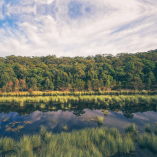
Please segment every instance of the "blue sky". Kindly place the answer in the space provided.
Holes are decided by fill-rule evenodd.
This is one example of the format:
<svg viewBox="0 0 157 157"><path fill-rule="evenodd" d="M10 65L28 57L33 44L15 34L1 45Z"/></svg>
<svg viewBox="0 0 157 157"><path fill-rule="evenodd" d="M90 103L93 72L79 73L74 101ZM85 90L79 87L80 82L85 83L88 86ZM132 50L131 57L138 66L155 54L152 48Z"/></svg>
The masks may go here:
<svg viewBox="0 0 157 157"><path fill-rule="evenodd" d="M52 55L54 54L59 57L62 56L84 56L108 53L115 55L118 53L125 52L131 53L142 52L154 49L156 49L157 40L156 35L157 37L157 2L153 0L118 0L120 1L112 0L65 0L0 0L0 57L11 55L32 56L41 56Z"/></svg>

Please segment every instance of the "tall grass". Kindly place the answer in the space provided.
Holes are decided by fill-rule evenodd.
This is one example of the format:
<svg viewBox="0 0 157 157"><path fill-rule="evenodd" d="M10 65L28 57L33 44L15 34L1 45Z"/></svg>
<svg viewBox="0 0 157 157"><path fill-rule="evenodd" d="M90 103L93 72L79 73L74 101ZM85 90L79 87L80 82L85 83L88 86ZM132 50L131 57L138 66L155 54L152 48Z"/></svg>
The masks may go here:
<svg viewBox="0 0 157 157"><path fill-rule="evenodd" d="M104 117L97 117L96 120L97 118L97 123L102 124L103 122Z"/></svg>
<svg viewBox="0 0 157 157"><path fill-rule="evenodd" d="M145 132L150 133L151 133L151 129L150 124L146 124L145 127Z"/></svg>
<svg viewBox="0 0 157 157"><path fill-rule="evenodd" d="M135 124L130 124L125 128L125 132L131 134L131 135L135 135L139 132L138 131L136 127Z"/></svg>
<svg viewBox="0 0 157 157"><path fill-rule="evenodd" d="M156 104L157 102L157 96L145 96L145 97L140 95L134 96L122 96L124 95L118 96L106 96L104 95L90 96L86 95L88 96L48 96L42 97L44 96L32 97L1 97L0 99L0 103L16 103L21 105L19 106L23 106L27 104L31 104L33 103L37 105L38 103L40 106L40 108L44 108L48 105L55 104L68 104L63 108L70 109L71 107L71 103L90 103L94 103L105 106L112 106L110 107L117 106L122 106L120 107L127 105L132 106L140 104L144 104L147 105L152 104Z"/></svg>
<svg viewBox="0 0 157 157"><path fill-rule="evenodd" d="M40 96L76 96L91 95L89 96L94 95L118 95L116 96L123 95L138 95L136 94L143 95L153 95L157 94L157 91L150 91L144 90L140 91L128 90L129 91L123 90L119 91L113 90L109 91L90 91L74 92L65 91L67 92L54 91L44 92L39 91L27 92L16 92L4 93L0 93L0 97L24 97L22 96L26 97L31 96L31 97Z"/></svg>
<svg viewBox="0 0 157 157"><path fill-rule="evenodd" d="M69 156L67 155L74 156L94 156L102 156L100 157L114 155L117 153L129 153L129 152L134 150L135 149L133 141L128 137L123 138L120 134L117 129L110 129L102 127L100 128L85 129L83 130L77 131L73 131L70 133L63 133L55 135L54 135L50 133L46 133L45 138L45 142L47 146L42 148L41 151L41 156L48 156L49 153L50 155L55 157L58 156Z"/></svg>
<svg viewBox="0 0 157 157"><path fill-rule="evenodd" d="M143 133L145 134L141 135L140 136L137 141L138 141L139 146L142 147L146 147L155 152L157 152L157 136L153 135L155 134Z"/></svg>
<svg viewBox="0 0 157 157"><path fill-rule="evenodd" d="M70 133L64 132L57 134L52 134L51 132L47 132L46 133L45 128L42 127L40 132L41 136L39 135L28 136L24 135L20 140L19 142L17 141L12 144L12 145L7 147L7 149L3 146L4 142L3 143L4 139L0 139L0 149L5 149L5 152L12 150L14 151L15 155L14 154L11 156L22 157L33 157L37 156L44 157L71 157L78 157L99 157L110 156L115 155L121 153L128 153L135 150L134 143L132 139L128 136L127 136L123 138L119 132L116 128L110 129L105 127L95 128L88 128L81 130L77 131L73 131ZM9 141L13 141L13 139L8 137ZM44 129L44 134L43 132Z"/></svg>
<svg viewBox="0 0 157 157"><path fill-rule="evenodd" d="M2 138L0 140L0 149L5 152L9 151L14 150L15 142L12 138L6 137Z"/></svg>

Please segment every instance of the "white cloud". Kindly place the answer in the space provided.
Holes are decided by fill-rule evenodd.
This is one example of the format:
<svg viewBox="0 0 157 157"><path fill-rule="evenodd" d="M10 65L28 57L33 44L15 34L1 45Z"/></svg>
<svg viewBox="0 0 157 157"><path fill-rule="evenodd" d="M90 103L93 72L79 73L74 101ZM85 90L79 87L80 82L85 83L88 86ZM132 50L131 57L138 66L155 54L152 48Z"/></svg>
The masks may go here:
<svg viewBox="0 0 157 157"><path fill-rule="evenodd" d="M4 1L2 0L0 2L0 20L4 19L3 10Z"/></svg>
<svg viewBox="0 0 157 157"><path fill-rule="evenodd" d="M156 49L156 45L157 41L156 37L157 29L156 27L157 23L157 10L156 12L157 3L150 0L146 2L141 0L134 0L127 2L124 0L114 1L116 0L107 0L79 1L82 5L81 11L83 15L75 19L71 19L68 15L68 5L70 1L57 0L54 8L59 9L54 11L54 15L50 14L50 10L46 15L44 14L37 15L37 7L42 8L42 3L50 5L51 1L46 0L44 1L36 0L35 4L33 0L33 5L27 5L27 10L24 5L8 6L8 14L16 14L23 22L18 21L18 29L7 26L6 28L0 28L0 56L4 56L13 54L18 55L39 56L44 55L55 54L58 56L83 56L94 55L100 53L109 53L114 54L122 52L127 52L131 53L143 51L147 51L151 49ZM92 8L89 13L84 10L88 7ZM55 19L52 17L55 16Z"/></svg>

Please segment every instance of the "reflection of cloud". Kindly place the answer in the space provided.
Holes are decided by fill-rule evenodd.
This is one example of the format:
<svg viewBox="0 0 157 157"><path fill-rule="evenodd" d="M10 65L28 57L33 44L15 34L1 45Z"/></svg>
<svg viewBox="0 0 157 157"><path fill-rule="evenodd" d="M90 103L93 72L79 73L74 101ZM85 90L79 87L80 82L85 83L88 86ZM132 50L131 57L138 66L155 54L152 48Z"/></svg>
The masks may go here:
<svg viewBox="0 0 157 157"><path fill-rule="evenodd" d="M23 1L13 6L6 6L8 13L5 15L14 15L15 18L19 16L21 21L17 21L18 29L7 26L4 28L0 28L0 55L3 56L14 54L15 55L26 55L31 56L35 55L39 56L51 54L57 54L57 56L73 56L80 55L85 56L90 55L94 55L98 53L110 53L114 54L122 52L135 52L146 51L152 49L156 49L156 45L157 41L156 37L157 29L157 13L156 9L157 5L157 1L149 0L145 1L139 0L134 0L127 2L124 0L114 1L116 0L103 0L93 1L85 0L73 1L69 0L65 1L61 0L43 0L45 1L37 0L29 0L25 6Z"/></svg>
<svg viewBox="0 0 157 157"><path fill-rule="evenodd" d="M139 120L144 120L148 121L149 120L147 116L146 117L147 114L142 113L141 115L137 113L135 115L134 113L134 118L141 119Z"/></svg>

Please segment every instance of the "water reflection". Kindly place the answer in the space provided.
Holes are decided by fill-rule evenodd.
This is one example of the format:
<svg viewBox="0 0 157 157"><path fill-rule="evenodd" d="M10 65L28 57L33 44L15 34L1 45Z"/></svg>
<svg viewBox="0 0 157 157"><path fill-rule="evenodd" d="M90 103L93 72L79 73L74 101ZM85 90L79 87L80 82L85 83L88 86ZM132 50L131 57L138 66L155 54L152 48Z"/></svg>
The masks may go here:
<svg viewBox="0 0 157 157"><path fill-rule="evenodd" d="M115 113L115 114L120 111L122 111L124 117L125 117L128 119L132 119L134 115L132 114L134 113L141 112L141 113L149 111L152 111L157 112L157 105L155 104L148 104L150 105L144 104L137 104L131 105L131 103L125 103L125 105L122 105L120 104L124 102L118 103L114 103L107 106L105 104L95 103L86 103L82 102L80 103L72 102L74 103L61 104L49 102L48 104L40 103L35 103L33 104L27 103L23 106L18 105L20 104L8 103L1 103L0 106L0 113L4 112L5 114L9 114L9 112L16 112L20 115L18 116L27 115L33 113L33 112L38 110L39 111L46 112L51 111L56 112L60 110L62 110L62 112L64 112L68 111L73 113L73 115L78 116L82 116L80 115L85 114L85 109L96 110L102 110L105 116L107 110L109 110Z"/></svg>
<svg viewBox="0 0 157 157"><path fill-rule="evenodd" d="M103 121L102 125L106 126L111 127L115 127L119 129L121 133L124 133L125 126L129 123L135 123L141 133L144 131L144 127L146 123L150 123L152 128L154 128L154 122L157 121L157 117L156 110L157 112L156 104L152 104L148 105L140 104L132 106L128 105L120 107L120 106L115 107L117 104L113 104L114 107L107 107L100 104L86 103L79 103L75 104L71 103L71 105L67 104L50 104L44 105L44 108L41 108L41 103L37 104L26 104L23 108L15 104L0 104L0 133L1 137L8 136L14 137L14 138L18 139L24 134L32 134L39 133L41 125L43 125L47 127L49 131L56 133L62 132L64 126L68 126L66 131L69 131L86 128L87 127L95 127L102 126L97 121L97 117L103 117Z"/></svg>
<svg viewBox="0 0 157 157"><path fill-rule="evenodd" d="M157 40L155 35L157 32L156 23L157 25L157 10L156 12L157 2L153 0L141 1L143 0L135 0L129 1L121 0L117 1L113 0L96 0L92 1L86 0L66 0L68 1L60 0L14 0L16 1L8 0L0 0L0 55L4 56L13 54L18 55L22 55L35 56L52 54L52 52L59 56L95 55L95 53L110 53L114 54L124 52L136 52L147 51L152 49L156 49L156 44Z"/></svg>

